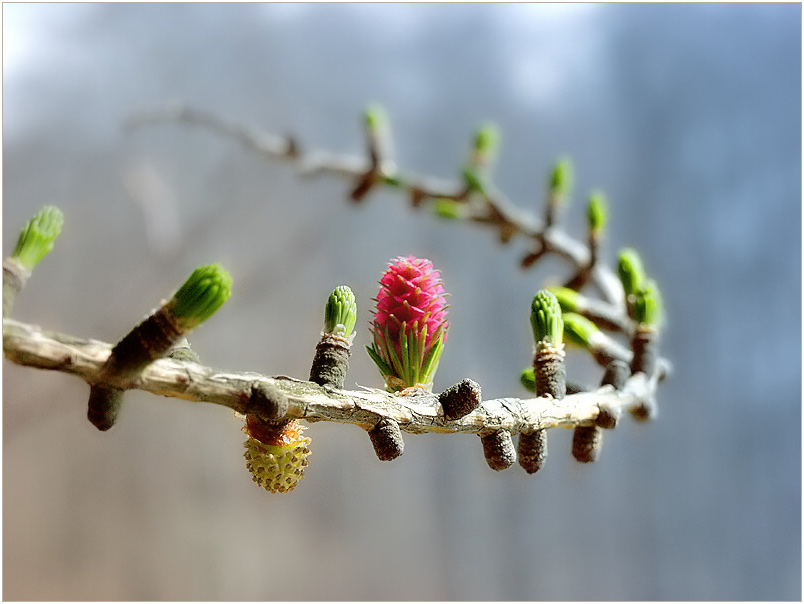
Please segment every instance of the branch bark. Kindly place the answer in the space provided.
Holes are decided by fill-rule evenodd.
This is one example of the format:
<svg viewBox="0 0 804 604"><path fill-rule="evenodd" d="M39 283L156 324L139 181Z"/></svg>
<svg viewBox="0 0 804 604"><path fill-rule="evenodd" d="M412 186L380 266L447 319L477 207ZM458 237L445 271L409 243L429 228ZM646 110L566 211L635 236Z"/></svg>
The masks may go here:
<svg viewBox="0 0 804 604"><path fill-rule="evenodd" d="M162 359L153 362L136 379L110 384L124 389L139 389L163 396L222 405L242 414L251 413L272 418L276 411L265 398L253 396L255 389L266 388L280 393L287 401L287 419L302 419L310 422L325 421L353 424L369 431L385 418L397 422L401 430L410 433L466 433L483 434L503 429L513 434L552 428L570 428L593 425L602 408L608 411L637 409L653 399L659 374L649 378L642 373L631 376L622 391L606 385L594 391L572 394L559 401L548 397L526 399L506 398L483 401L478 408L460 419L447 420L437 394L402 396L371 388L355 391L326 388L310 382L288 377L224 371L191 362ZM3 347L6 358L19 365L67 373L79 377L91 385L98 383L101 368L110 354L112 344L44 330L39 327L6 318L3 322Z"/></svg>

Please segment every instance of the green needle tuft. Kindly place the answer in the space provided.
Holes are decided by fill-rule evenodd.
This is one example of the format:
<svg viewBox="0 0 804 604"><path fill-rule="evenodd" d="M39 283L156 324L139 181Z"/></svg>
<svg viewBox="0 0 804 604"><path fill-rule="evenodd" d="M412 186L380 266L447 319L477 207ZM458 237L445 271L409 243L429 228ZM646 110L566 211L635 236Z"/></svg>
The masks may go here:
<svg viewBox="0 0 804 604"><path fill-rule="evenodd" d="M531 323L537 350L547 349L552 350L560 350L562 346L563 332L563 321L561 308L555 294L547 290L540 290L533 300L531 310Z"/></svg>
<svg viewBox="0 0 804 604"><path fill-rule="evenodd" d="M587 211L588 222L590 230L593 234L598 235L604 230L607 219L608 211L608 205L605 197L601 192L597 191L590 195Z"/></svg>
<svg viewBox="0 0 804 604"><path fill-rule="evenodd" d="M581 315L574 313L566 313L563 315L564 325L564 332L568 340L580 346L588 348L591 346L590 340L599 329L591 320Z"/></svg>
<svg viewBox="0 0 804 604"><path fill-rule="evenodd" d="M618 264L618 273L627 298L640 289L645 281L646 277L642 262L638 254L634 249L626 248L621 251Z"/></svg>
<svg viewBox="0 0 804 604"><path fill-rule="evenodd" d="M24 225L21 232L15 249L12 255L29 271L46 255L52 250L55 240L61 232L64 218L61 210L54 206L46 206Z"/></svg>
<svg viewBox="0 0 804 604"><path fill-rule="evenodd" d="M214 264L197 268L168 303L166 307L186 330L192 329L208 319L224 304L231 294L232 281L230 275L220 265Z"/></svg>
<svg viewBox="0 0 804 604"><path fill-rule="evenodd" d="M338 286L330 295L327 301L325 310L324 333L336 335L347 339L352 333L356 322L357 314L357 308L354 295L351 289L347 286Z"/></svg>

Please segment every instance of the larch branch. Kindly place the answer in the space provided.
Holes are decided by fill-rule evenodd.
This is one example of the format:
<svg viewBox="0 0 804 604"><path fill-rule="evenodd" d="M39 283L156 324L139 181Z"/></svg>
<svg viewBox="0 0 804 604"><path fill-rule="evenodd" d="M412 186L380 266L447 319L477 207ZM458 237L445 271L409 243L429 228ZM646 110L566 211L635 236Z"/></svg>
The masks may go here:
<svg viewBox="0 0 804 604"><path fill-rule="evenodd" d="M134 380L112 384L118 387L143 390L154 394L196 402L204 402L222 405L242 414L248 413L269 416L275 411L266 407L264 399L252 396L255 388L267 387L281 393L287 401L287 418L355 424L369 431L384 418L397 422L401 430L410 433L470 433L481 434L503 429L513 434L551 428L570 428L592 425L603 407L613 411L635 409L653 397L658 377L650 379L642 373L631 376L622 390L617 391L608 385L594 391L572 394L559 401L546 397L524 399L506 398L483 401L477 409L459 419L447 420L437 394L424 393L411 396L402 396L370 388L354 391L325 388L314 383L283 376L270 377L256 373L228 372L185 361L162 359L153 362ZM6 358L19 365L73 374L92 384L96 384L113 345L101 341L46 331L39 327L6 318L3 322L3 347Z"/></svg>

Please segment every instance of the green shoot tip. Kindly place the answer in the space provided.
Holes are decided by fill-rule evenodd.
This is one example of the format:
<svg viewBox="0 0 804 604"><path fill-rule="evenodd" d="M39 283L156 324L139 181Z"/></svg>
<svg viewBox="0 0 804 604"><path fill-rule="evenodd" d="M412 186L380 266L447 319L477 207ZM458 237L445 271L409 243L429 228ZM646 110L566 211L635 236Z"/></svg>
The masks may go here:
<svg viewBox="0 0 804 604"><path fill-rule="evenodd" d="M572 312L577 310L578 300L580 294L575 290L565 287L556 286L547 288L550 292L554 294L563 312Z"/></svg>
<svg viewBox="0 0 804 604"><path fill-rule="evenodd" d="M232 278L220 265L214 264L197 268L175 294L168 304L169 309L176 318L181 322L183 327L188 330L193 328L205 321L221 307L231 295Z"/></svg>
<svg viewBox="0 0 804 604"><path fill-rule="evenodd" d="M591 232L596 235L601 233L605 227L608 213L608 205L605 197L601 192L595 191L590 196L587 211L587 216L589 227Z"/></svg>
<svg viewBox="0 0 804 604"><path fill-rule="evenodd" d="M566 313L563 315L564 323L564 333L569 341L580 346L587 348L591 347L591 339L595 333L600 329L589 319L579 314L573 313Z"/></svg>
<svg viewBox="0 0 804 604"><path fill-rule="evenodd" d="M325 309L324 333L347 338L352 334L356 322L357 314L357 307L354 294L350 288L344 285L336 288L330 295L327 301Z"/></svg>
<svg viewBox="0 0 804 604"><path fill-rule="evenodd" d="M521 384L530 392L535 393L536 389L535 380L535 369L531 366L524 369L521 374L520 379Z"/></svg>
<svg viewBox="0 0 804 604"><path fill-rule="evenodd" d="M16 246L12 255L28 270L32 270L37 263L52 250L55 241L62 229L64 218L60 209L54 206L46 206L26 223L21 232Z"/></svg>
<svg viewBox="0 0 804 604"><path fill-rule="evenodd" d="M620 253L618 267L618 273L627 298L640 289L645 281L646 276L641 259L637 252L631 248L625 248Z"/></svg>
<svg viewBox="0 0 804 604"><path fill-rule="evenodd" d="M562 158L557 161L552 170L550 181L550 190L551 196L557 200L568 197L571 193L573 182L572 166L569 158Z"/></svg>
<svg viewBox="0 0 804 604"><path fill-rule="evenodd" d="M387 123L387 117L384 109L380 104L372 103L365 109L364 114L365 123L368 129L373 132L385 127Z"/></svg>
<svg viewBox="0 0 804 604"><path fill-rule="evenodd" d="M474 139L474 149L476 153L484 157L493 156L498 148L499 138L499 131L496 125L488 123L482 126L476 131Z"/></svg>
<svg viewBox="0 0 804 604"><path fill-rule="evenodd" d="M531 307L531 324L537 349L553 349L558 350L562 347L563 333L563 321L561 308L556 296L548 290L540 290L534 298Z"/></svg>
<svg viewBox="0 0 804 604"><path fill-rule="evenodd" d="M639 290L634 293L633 303L631 306L632 318L642 325L652 329L656 329L660 327L664 319L663 300L658 286L654 280L648 279Z"/></svg>

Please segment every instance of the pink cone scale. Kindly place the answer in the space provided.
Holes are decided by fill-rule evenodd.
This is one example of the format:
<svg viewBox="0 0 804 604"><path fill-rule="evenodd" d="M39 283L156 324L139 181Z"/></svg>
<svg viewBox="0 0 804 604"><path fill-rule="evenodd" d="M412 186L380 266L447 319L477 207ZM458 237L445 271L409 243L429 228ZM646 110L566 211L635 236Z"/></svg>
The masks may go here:
<svg viewBox="0 0 804 604"><path fill-rule="evenodd" d="M418 387L430 391L448 330L446 299L439 271L434 269L430 260L409 256L393 259L380 281L380 292L376 299L376 311L371 327L374 343L366 349L385 379L387 390L394 392L407 388Z"/></svg>

